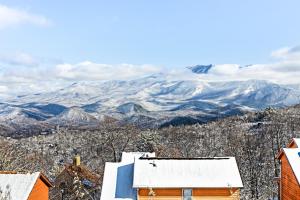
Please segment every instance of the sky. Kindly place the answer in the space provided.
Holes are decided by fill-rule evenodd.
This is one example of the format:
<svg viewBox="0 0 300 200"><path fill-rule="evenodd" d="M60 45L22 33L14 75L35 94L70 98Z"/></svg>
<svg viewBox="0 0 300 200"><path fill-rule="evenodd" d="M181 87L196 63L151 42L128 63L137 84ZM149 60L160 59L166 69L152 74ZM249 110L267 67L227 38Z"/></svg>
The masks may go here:
<svg viewBox="0 0 300 200"><path fill-rule="evenodd" d="M244 0L150 0L91 0L85 1L63 0L0 0L0 97L24 92L52 90L70 82L121 79L129 79L160 72L187 77L192 76L186 72L185 67L200 64L217 64L215 68L207 75L200 75L194 78L211 81L222 80L250 79L257 78L287 84L300 83L297 77L300 73L300 14L299 10L300 0ZM246 68L240 66L253 65Z"/></svg>

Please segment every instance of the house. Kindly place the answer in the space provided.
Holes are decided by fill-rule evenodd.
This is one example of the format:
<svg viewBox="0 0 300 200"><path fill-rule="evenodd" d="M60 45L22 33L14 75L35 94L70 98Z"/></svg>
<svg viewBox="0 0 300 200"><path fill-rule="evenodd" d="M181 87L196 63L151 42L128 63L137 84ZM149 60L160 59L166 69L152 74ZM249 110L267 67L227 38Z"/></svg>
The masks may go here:
<svg viewBox="0 0 300 200"><path fill-rule="evenodd" d="M298 138L294 138L289 145L285 148L281 149L277 157L280 161L280 175L279 180L280 184L279 191L279 195L281 200L290 199L300 199L300 145L300 139Z"/></svg>
<svg viewBox="0 0 300 200"><path fill-rule="evenodd" d="M101 200L125 199L129 200L133 200L137 198L137 190L133 188L133 175L134 161L139 158L143 156L153 157L156 154L152 153L144 153L130 152L132 153L123 152L121 162L116 163L112 162L107 162L105 165L104 175L103 179L101 195Z"/></svg>
<svg viewBox="0 0 300 200"><path fill-rule="evenodd" d="M53 197L57 199L61 199L70 197L74 197L71 195L77 195L76 191L83 193L83 196L79 198L83 199L87 198L88 199L92 198L97 199L100 195L100 176L94 173L81 163L79 155L76 155L73 160L73 164L65 164L64 168L60 174L56 178L54 182L55 187L51 193Z"/></svg>
<svg viewBox="0 0 300 200"><path fill-rule="evenodd" d="M218 200L240 199L240 189L243 185L235 158L231 157L199 158L163 158L155 157L155 153L122 153L122 162L116 163L106 163L102 189L101 200L126 200L153 200L164 199L175 200L220 199Z"/></svg>
<svg viewBox="0 0 300 200"><path fill-rule="evenodd" d="M1 173L0 171L0 188L2 192L2 197L6 196L7 197L3 199L18 200L48 200L49 198L49 191L50 187L54 187L53 186L46 176L42 173L40 172L24 174L13 172L2 171Z"/></svg>

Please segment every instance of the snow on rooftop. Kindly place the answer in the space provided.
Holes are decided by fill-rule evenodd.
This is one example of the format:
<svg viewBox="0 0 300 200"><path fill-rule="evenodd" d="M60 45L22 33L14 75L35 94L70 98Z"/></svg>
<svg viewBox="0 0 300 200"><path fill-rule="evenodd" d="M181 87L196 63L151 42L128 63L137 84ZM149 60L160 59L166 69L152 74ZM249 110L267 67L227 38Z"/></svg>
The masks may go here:
<svg viewBox="0 0 300 200"><path fill-rule="evenodd" d="M115 163L107 162L105 167L102 190L101 195L101 200L136 200L137 195L137 191L133 187L133 180L134 160L135 160L141 157L151 157L155 156L155 153L126 152L122 152L122 159L120 163Z"/></svg>
<svg viewBox="0 0 300 200"><path fill-rule="evenodd" d="M233 187L240 188L244 186L241 179L236 161L234 157L225 157L227 158L203 159L205 158L193 159L148 159L136 159L134 167L134 175L133 188L147 188L151 187L156 188L224 188Z"/></svg>
<svg viewBox="0 0 300 200"><path fill-rule="evenodd" d="M33 188L40 174L39 172L35 172L37 173L27 174L0 174L0 187L3 192L4 190L4 195L6 191L10 191L10 194L11 200L27 200L29 196L29 195Z"/></svg>
<svg viewBox="0 0 300 200"><path fill-rule="evenodd" d="M283 149L286 156L298 181L299 185L300 183L300 148L285 148Z"/></svg>
<svg viewBox="0 0 300 200"><path fill-rule="evenodd" d="M122 158L121 162L124 163L133 163L135 159L137 159L141 157L154 157L155 155L155 153L139 152L123 152L122 154Z"/></svg>

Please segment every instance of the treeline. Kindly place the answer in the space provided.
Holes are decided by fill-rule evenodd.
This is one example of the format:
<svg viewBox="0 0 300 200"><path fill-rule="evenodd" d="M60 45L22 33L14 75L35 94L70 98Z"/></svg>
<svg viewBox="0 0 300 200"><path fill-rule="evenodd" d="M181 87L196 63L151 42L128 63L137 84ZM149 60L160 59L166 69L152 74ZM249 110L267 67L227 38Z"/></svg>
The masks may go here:
<svg viewBox="0 0 300 200"><path fill-rule="evenodd" d="M75 151L79 152L83 163L102 177L105 162L116 162L120 160L122 151L155 151L158 157L199 157L232 156L236 157L244 185L242 192L242 199L273 199L277 196L278 186L274 180L279 174L279 164L275 157L281 147L285 146L294 137L300 137L300 109L297 105L286 109L275 110L270 108L263 111L242 116L232 117L201 125L197 124L188 126L170 127L154 130L142 130L130 125L119 126L117 122L108 120L96 129L75 130L71 128L62 128L55 134L44 136L37 136L20 139L9 139L2 137L0 141L0 170L33 171L41 170L53 180L63 168L64 163L70 163Z"/></svg>

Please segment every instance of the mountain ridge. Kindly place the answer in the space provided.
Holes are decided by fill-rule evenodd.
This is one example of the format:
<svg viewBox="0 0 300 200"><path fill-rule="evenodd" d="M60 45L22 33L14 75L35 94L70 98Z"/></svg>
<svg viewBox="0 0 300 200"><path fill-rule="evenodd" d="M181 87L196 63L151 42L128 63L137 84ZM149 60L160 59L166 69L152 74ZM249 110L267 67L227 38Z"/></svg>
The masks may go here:
<svg viewBox="0 0 300 200"><path fill-rule="evenodd" d="M168 124L180 125L186 122L191 123L197 122L201 123L223 117L242 114L246 112L258 110L268 107L283 107L296 104L300 102L300 87L295 85L282 85L262 80L258 80L215 82L207 82L200 80L170 80L159 74L131 80L99 81L89 82L77 82L53 92L38 93L39 95L30 94L17 97L9 100L0 104L0 124L7 124L10 120L6 116L13 115L21 121L28 120L32 124L45 123L64 125L85 125L101 123L104 118L111 117L123 123L132 123L146 127L159 127ZM60 118L69 111L75 111L73 117ZM13 111L19 112L19 114L13 113Z"/></svg>

